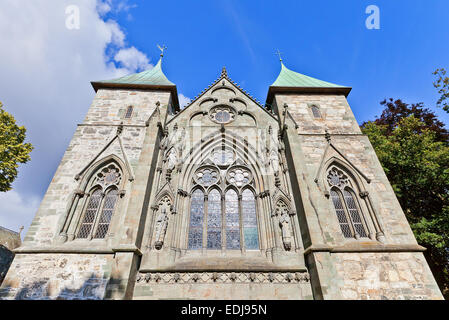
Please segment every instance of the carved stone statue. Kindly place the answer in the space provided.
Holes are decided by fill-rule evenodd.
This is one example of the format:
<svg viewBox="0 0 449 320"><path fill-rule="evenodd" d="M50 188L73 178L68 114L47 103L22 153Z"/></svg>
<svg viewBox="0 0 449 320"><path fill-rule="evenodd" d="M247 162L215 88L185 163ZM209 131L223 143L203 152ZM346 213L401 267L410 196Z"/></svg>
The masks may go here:
<svg viewBox="0 0 449 320"><path fill-rule="evenodd" d="M155 237L156 241L155 242L155 247L158 251L159 250L161 249L164 242L164 240L166 232L168 225L168 218L169 220L166 210L166 208L162 208L157 218L155 228L156 232Z"/></svg>
<svg viewBox="0 0 449 320"><path fill-rule="evenodd" d="M291 251L291 233L289 223L290 225L290 218L287 211L283 211L279 218L279 223L281 227L282 233L282 238L285 250L289 251L290 249Z"/></svg>
<svg viewBox="0 0 449 320"><path fill-rule="evenodd" d="M270 155L270 160L274 173L275 174L279 172L279 157L278 152L274 151L272 151Z"/></svg>
<svg viewBox="0 0 449 320"><path fill-rule="evenodd" d="M167 156L167 169L171 171L170 172L174 169L177 163L177 153L175 149L173 147Z"/></svg>

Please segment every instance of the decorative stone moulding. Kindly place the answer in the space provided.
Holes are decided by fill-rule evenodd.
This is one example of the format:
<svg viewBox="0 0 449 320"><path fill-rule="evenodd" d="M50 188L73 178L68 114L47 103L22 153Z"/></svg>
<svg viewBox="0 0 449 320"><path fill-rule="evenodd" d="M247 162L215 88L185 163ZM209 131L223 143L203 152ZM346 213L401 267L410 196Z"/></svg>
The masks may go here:
<svg viewBox="0 0 449 320"><path fill-rule="evenodd" d="M230 149L223 149L220 147L212 150L211 155L212 160L216 165L221 166L228 166L232 164L236 158L234 152Z"/></svg>
<svg viewBox="0 0 449 320"><path fill-rule="evenodd" d="M210 116L211 120L217 123L222 124L226 124L231 122L235 120L235 111L231 108L227 106L217 106L210 109Z"/></svg>
<svg viewBox="0 0 449 320"><path fill-rule="evenodd" d="M329 172L327 179L330 186L336 186L341 188L348 184L348 177L340 170L335 167L333 167Z"/></svg>
<svg viewBox="0 0 449 320"><path fill-rule="evenodd" d="M157 272L155 273L139 273L136 278L136 283L147 283L156 284L154 283L168 284L181 283L179 284L202 283L284 283L289 284L307 283L310 279L308 272Z"/></svg>
<svg viewBox="0 0 449 320"><path fill-rule="evenodd" d="M97 175L97 182L103 186L105 188L110 185L117 185L120 183L121 177L121 173L119 168L113 163L112 163L101 169L101 170Z"/></svg>

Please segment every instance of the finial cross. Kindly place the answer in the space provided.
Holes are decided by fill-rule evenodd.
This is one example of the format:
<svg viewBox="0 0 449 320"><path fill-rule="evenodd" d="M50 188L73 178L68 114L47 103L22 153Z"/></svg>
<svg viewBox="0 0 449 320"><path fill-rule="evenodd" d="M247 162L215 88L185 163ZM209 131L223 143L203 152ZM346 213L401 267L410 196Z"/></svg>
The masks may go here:
<svg viewBox="0 0 449 320"><path fill-rule="evenodd" d="M279 60L282 61L282 59L281 54L282 54L279 50L278 48L275 53L275 54L279 56Z"/></svg>
<svg viewBox="0 0 449 320"><path fill-rule="evenodd" d="M161 52L160 56L163 57L164 53L164 50L168 48L164 45L163 44L161 48L161 46L157 44L157 46Z"/></svg>

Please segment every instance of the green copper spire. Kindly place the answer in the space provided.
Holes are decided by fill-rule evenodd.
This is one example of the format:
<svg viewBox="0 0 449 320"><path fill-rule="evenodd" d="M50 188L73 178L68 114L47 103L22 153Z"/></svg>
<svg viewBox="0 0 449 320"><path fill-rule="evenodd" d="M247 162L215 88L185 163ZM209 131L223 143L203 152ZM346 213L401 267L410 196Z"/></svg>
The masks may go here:
<svg viewBox="0 0 449 320"><path fill-rule="evenodd" d="M347 96L351 90L351 88L316 79L296 72L289 69L284 65L279 50L278 53L281 66L281 70L276 80L269 88L266 103L271 105L273 99L275 94L287 93L306 94L334 94Z"/></svg>
<svg viewBox="0 0 449 320"><path fill-rule="evenodd" d="M281 71L276 80L271 86L282 87L309 87L334 88L338 87L343 88L343 86L338 85L310 77L293 71L289 69L283 64L281 59Z"/></svg>
<svg viewBox="0 0 449 320"><path fill-rule="evenodd" d="M98 81L90 82L96 92L102 88L115 89L113 88L130 89L143 89L169 91L172 93L172 97L175 110L179 110L179 104L176 86L175 84L168 80L162 70L162 65L163 51L167 48L164 46L160 47L158 44L158 47L161 51L160 58L157 64L152 69L141 72L120 77L115 79Z"/></svg>
<svg viewBox="0 0 449 320"><path fill-rule="evenodd" d="M116 79L99 81L95 83L112 84L136 85L159 86L174 86L175 84L168 80L163 72L161 67L162 57L161 57L155 67L149 70L144 71L139 73L127 75Z"/></svg>

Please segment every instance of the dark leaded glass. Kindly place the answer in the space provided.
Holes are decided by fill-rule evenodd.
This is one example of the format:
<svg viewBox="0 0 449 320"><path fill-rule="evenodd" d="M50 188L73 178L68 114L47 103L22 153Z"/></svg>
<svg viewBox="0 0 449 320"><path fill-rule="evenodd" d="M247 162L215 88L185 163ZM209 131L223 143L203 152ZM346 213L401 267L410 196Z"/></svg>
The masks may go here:
<svg viewBox="0 0 449 320"><path fill-rule="evenodd" d="M84 239L88 237L92 229L96 214L101 201L101 190L97 188L92 194L89 199L89 200L85 214L78 233L77 238L82 238Z"/></svg>
<svg viewBox="0 0 449 320"><path fill-rule="evenodd" d="M102 211L100 218L94 238L105 238L106 234L107 234L112 216L117 199L118 195L117 189L113 189L106 194Z"/></svg>
<svg viewBox="0 0 449 320"><path fill-rule="evenodd" d="M330 194L334 205L338 220L342 231L345 238L352 238L353 236L343 207L343 204L340 197L338 192L334 190L331 190Z"/></svg>
<svg viewBox="0 0 449 320"><path fill-rule="evenodd" d="M345 190L343 191L346 204L351 218L355 229L356 230L360 237L367 237L367 235L364 227L362 223L360 215L353 195L352 192L348 191L349 190Z"/></svg>
<svg viewBox="0 0 449 320"><path fill-rule="evenodd" d="M243 230L245 245L245 249L259 249L258 235L258 231L256 213L256 204L254 194L249 190L247 189L242 192L242 206Z"/></svg>
<svg viewBox="0 0 449 320"><path fill-rule="evenodd" d="M240 249L240 223L238 198L237 193L233 190L228 190L225 197L226 217L225 215L226 223L226 249Z"/></svg>
<svg viewBox="0 0 449 320"><path fill-rule="evenodd" d="M208 211L207 220L207 249L221 249L221 228L222 224L221 222L222 218L221 213L221 194L215 189L209 193L207 211Z"/></svg>
<svg viewBox="0 0 449 320"><path fill-rule="evenodd" d="M202 247L203 222L204 208L204 196L203 192L199 189L198 189L193 192L191 200L190 224L189 228L188 249L201 249Z"/></svg>

